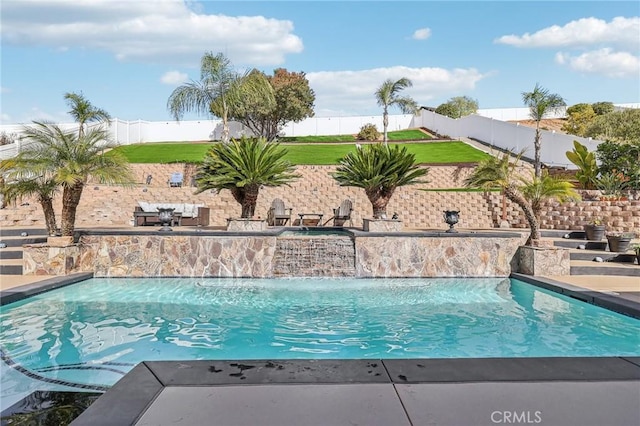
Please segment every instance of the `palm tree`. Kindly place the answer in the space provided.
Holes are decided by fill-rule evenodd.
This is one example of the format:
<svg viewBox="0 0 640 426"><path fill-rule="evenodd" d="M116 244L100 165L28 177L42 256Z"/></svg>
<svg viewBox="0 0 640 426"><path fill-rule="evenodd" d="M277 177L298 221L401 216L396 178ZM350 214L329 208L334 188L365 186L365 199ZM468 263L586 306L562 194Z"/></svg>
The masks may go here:
<svg viewBox="0 0 640 426"><path fill-rule="evenodd" d="M524 196L529 202L536 218L539 224L541 217L542 203L549 199L555 199L561 202L572 200L580 200L580 195L574 189L574 185L569 181L549 176L548 171L544 170L541 177L532 176L530 180L521 179L522 185L521 189Z"/></svg>
<svg viewBox="0 0 640 426"><path fill-rule="evenodd" d="M400 96L400 92L406 88L412 86L412 82L407 78L400 78L399 80L395 81L388 79L376 90L375 95L378 105L383 107L383 140L386 145L387 143L388 113L389 108L395 106L399 107L402 112L406 114L416 114L418 110L418 105L411 97L407 96L404 97Z"/></svg>
<svg viewBox="0 0 640 426"><path fill-rule="evenodd" d="M517 167L521 154L517 155L515 161L511 163L511 157L510 153L504 153L501 158L492 156L484 160L480 161L472 173L464 181L465 186L471 188L479 188L487 190L496 189L501 189L506 197L521 208L529 225L531 232L526 244L530 245L535 241L539 241L541 237L539 227L539 223L529 203L522 193L518 184Z"/></svg>
<svg viewBox="0 0 640 426"><path fill-rule="evenodd" d="M541 175L541 162L540 158L541 144L541 137L540 122L545 116L556 111L560 108L566 106L564 99L560 95L551 93L546 89L536 83L533 92L522 92L522 99L525 105L529 107L530 111L530 116L536 123L536 128L534 140L534 149L535 151L534 164L535 175L538 179Z"/></svg>
<svg viewBox="0 0 640 426"><path fill-rule="evenodd" d="M332 177L342 186L350 186L363 188L373 208L373 215L375 219L385 218L387 205L391 198L396 188L419 183L426 183L419 179L428 173L428 169L419 167L415 162L415 155L408 152L405 146L401 148L397 145L392 148L379 142L361 147L347 154L341 159L338 167Z"/></svg>
<svg viewBox="0 0 640 426"><path fill-rule="evenodd" d="M247 95L247 87L242 88L245 83L250 86L255 84L260 86L259 90L269 93L270 88L267 79L249 78L250 72L242 74L235 71L229 59L222 53L215 54L208 52L201 57L200 81L192 80L176 88L168 98L167 107L178 122L186 112L195 112L199 114L210 114L221 118L223 123L222 140L226 144L229 140L229 128L228 119L231 108L243 97Z"/></svg>
<svg viewBox="0 0 640 426"><path fill-rule="evenodd" d="M78 137L82 138L86 130L85 126L87 123L95 121L108 124L111 122L111 117L108 112L92 105L90 101L86 99L82 93L79 94L71 92L67 92L64 97L68 105L71 109L69 113L79 125L78 133Z"/></svg>
<svg viewBox="0 0 640 426"><path fill-rule="evenodd" d="M35 121L33 126L25 126L22 131L26 139L32 142L28 150L22 151L23 161L33 163L33 176L46 176L63 189L62 199L61 232L63 236L73 236L77 207L80 201L83 189L90 177L101 183L128 185L133 181L132 173L125 157L114 151L105 154L105 150L116 146L110 139L107 129L97 128L92 128L80 136L73 131L65 131L55 124Z"/></svg>
<svg viewBox="0 0 640 426"><path fill-rule="evenodd" d="M2 194L7 202L14 202L18 197L31 196L35 196L40 204L43 210L48 236L54 236L57 232L57 225L55 211L53 207L53 199L58 188L58 184L51 176L39 175L34 175L34 162L23 155L24 151L16 157L0 162L0 172L6 173L6 178L2 190Z"/></svg>
<svg viewBox="0 0 640 426"><path fill-rule="evenodd" d="M232 195L242 208L241 218L249 218L254 215L260 188L264 186L275 187L288 184L300 176L294 172L295 168L289 161L284 160L287 151L280 147L280 143L269 143L263 138L255 138L247 139L243 138L238 140L234 139L228 144L223 143L215 144L207 153L196 174L197 189L196 194L211 189L219 191L225 189L230 190Z"/></svg>

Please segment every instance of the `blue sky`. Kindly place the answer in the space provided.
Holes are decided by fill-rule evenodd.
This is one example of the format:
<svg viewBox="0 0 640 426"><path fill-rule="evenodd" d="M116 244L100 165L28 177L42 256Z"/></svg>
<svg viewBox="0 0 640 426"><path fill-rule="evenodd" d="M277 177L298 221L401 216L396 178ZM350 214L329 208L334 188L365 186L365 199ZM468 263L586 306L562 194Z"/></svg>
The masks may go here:
<svg viewBox="0 0 640 426"><path fill-rule="evenodd" d="M522 107L521 92L532 90L536 83L564 97L569 105L584 102L636 103L640 101L640 3L636 1L534 1L216 1L150 0L1 0L0 123L27 123L33 120L71 121L62 95L67 92L82 92L92 103L122 120L172 121L166 107L167 98L181 82L199 78L199 60L205 51L224 52L238 70L257 68L271 74L276 67L305 73L316 95L315 116L381 115L373 94L385 79L409 78L414 86L404 91L422 105L435 107L455 96L470 96L478 101L480 108ZM207 119L190 114L185 119Z"/></svg>

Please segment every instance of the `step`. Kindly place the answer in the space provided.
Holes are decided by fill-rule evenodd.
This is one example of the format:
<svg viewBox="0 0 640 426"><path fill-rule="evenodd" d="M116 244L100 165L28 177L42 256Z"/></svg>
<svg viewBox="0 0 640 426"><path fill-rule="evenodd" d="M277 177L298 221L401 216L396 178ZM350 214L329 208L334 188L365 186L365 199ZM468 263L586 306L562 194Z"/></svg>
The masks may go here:
<svg viewBox="0 0 640 426"><path fill-rule="evenodd" d="M640 265L635 264L613 263L609 262L601 263L597 263L589 261L571 261L570 275L595 275L618 276L625 276L640 277Z"/></svg>
<svg viewBox="0 0 640 426"><path fill-rule="evenodd" d="M584 240L586 239L586 235L584 231L572 230L549 230L545 229L540 231L543 238L559 238L557 239L565 238L565 235L568 235L570 239Z"/></svg>
<svg viewBox="0 0 640 426"><path fill-rule="evenodd" d="M30 244L43 243L47 242L47 236L29 236L25 237L17 236L12 236L8 237L2 236L4 237L0 237L0 242L6 244L6 248L13 247L13 248L17 247L21 247L25 244ZM4 250L1 247L0 250Z"/></svg>
<svg viewBox="0 0 640 426"><path fill-rule="evenodd" d="M631 252L627 253L618 253L605 251L587 250L571 250L570 255L570 260L576 260L593 261L594 258L598 257L602 258L605 262L628 263L634 263L636 258L635 253Z"/></svg>
<svg viewBox="0 0 640 426"><path fill-rule="evenodd" d="M23 251L21 250L12 250L8 247L4 249L0 249L0 259L22 259L23 257Z"/></svg>
<svg viewBox="0 0 640 426"><path fill-rule="evenodd" d="M571 239L564 240L553 240L554 246L574 249L578 249L579 246L584 246L586 250L594 250L607 251L608 244L607 241L591 241Z"/></svg>
<svg viewBox="0 0 640 426"><path fill-rule="evenodd" d="M0 260L0 275L22 275L23 271L22 259L10 259L6 260Z"/></svg>
<svg viewBox="0 0 640 426"><path fill-rule="evenodd" d="M3 237L19 237L24 232L26 232L28 236L47 236L48 234L46 229L35 228L9 227L4 227L0 229L0 240Z"/></svg>

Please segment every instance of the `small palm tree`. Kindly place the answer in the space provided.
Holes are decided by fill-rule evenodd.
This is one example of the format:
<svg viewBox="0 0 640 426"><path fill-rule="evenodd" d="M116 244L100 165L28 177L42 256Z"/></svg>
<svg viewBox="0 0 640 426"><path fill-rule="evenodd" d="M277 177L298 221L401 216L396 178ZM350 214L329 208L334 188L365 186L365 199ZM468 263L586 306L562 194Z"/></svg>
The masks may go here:
<svg viewBox="0 0 640 426"><path fill-rule="evenodd" d="M535 152L534 163L535 176L539 178L541 175L541 162L540 158L541 144L541 136L540 123L543 118L549 114L556 111L560 108L566 106L564 99L560 95L551 93L546 89L537 84L532 92L522 92L522 99L525 105L529 107L530 111L530 116L536 123L536 128L534 140L534 148Z"/></svg>
<svg viewBox="0 0 640 426"><path fill-rule="evenodd" d="M247 139L243 138L229 143L215 144L207 153L196 174L197 193L212 189L219 191L225 189L230 190L235 200L240 204L242 209L241 218L248 218L253 217L261 186L274 187L288 184L301 176L293 172L295 168L290 162L284 159L287 151L280 147L280 143L269 143L263 138L255 138Z"/></svg>
<svg viewBox="0 0 640 426"><path fill-rule="evenodd" d="M44 122L34 122L33 126L25 126L22 131L26 139L32 142L20 155L21 164L25 167L31 167L30 177L26 172L22 180L30 179L34 176L45 176L63 189L62 199L61 232L63 236L72 236L74 231L77 207L80 201L83 189L89 178L95 178L99 183L129 185L133 180L132 174L125 157L115 151L105 154L105 150L117 146L111 140L106 129L92 128L80 136L73 131L65 131L55 124Z"/></svg>
<svg viewBox="0 0 640 426"><path fill-rule="evenodd" d="M508 152L499 157L490 157L478 163L472 174L465 179L464 183L466 187L487 189L501 189L506 197L521 208L529 225L531 231L526 245L537 244L541 237L539 226L539 217L542 201L549 198L557 198L562 200L579 196L573 190L573 185L568 182L555 179L545 175L543 179L534 177L531 181L525 180L517 174L517 169L522 153L515 156L515 160L511 162L512 154Z"/></svg>
<svg viewBox="0 0 640 426"><path fill-rule="evenodd" d="M58 188L57 182L50 176L46 176L42 175L38 176L33 175L33 162L22 159L20 153L18 156L10 159L4 160L0 163L0 172L6 173L6 179L3 187L2 192L7 202L15 202L16 198L27 196L35 196L40 204L43 210L48 236L56 236L57 226L55 211L53 207L53 200Z"/></svg>
<svg viewBox="0 0 640 426"><path fill-rule="evenodd" d="M572 200L578 200L582 197L574 190L574 185L569 181L549 176L548 171L544 170L539 178L533 175L530 180L521 179L522 185L521 189L523 194L530 204L533 212L539 224L541 217L542 203L549 199L555 199L561 202Z"/></svg>
<svg viewBox="0 0 640 426"><path fill-rule="evenodd" d="M388 122L388 109L394 106L399 107L402 112L406 114L416 114L418 110L418 105L410 96L400 96L400 92L405 89L412 86L412 82L407 78L400 78L399 80L395 81L388 79L376 90L375 95L378 105L383 107L383 141L386 145L388 140L387 134Z"/></svg>
<svg viewBox="0 0 640 426"><path fill-rule="evenodd" d="M86 99L82 93L79 94L70 92L63 95L68 105L71 109L69 113L79 125L78 136L81 139L86 131L85 127L87 123L97 121L97 122L109 124L111 121L111 117L108 112L92 105L90 101Z"/></svg>
<svg viewBox="0 0 640 426"><path fill-rule="evenodd" d="M426 183L419 178L427 175L429 169L418 166L415 162L415 155L408 152L405 146L401 148L397 145L391 147L378 143L362 146L347 154L341 159L338 167L332 177L342 186L350 186L363 188L373 208L373 217L377 219L386 217L386 208L396 188L419 183Z"/></svg>

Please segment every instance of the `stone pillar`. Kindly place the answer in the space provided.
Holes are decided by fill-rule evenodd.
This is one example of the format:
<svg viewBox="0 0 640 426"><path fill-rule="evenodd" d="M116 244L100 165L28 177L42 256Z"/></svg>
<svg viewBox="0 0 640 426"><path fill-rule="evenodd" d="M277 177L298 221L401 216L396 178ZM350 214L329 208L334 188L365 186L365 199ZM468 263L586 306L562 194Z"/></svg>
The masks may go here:
<svg viewBox="0 0 640 426"><path fill-rule="evenodd" d="M240 218L235 219L233 218L227 218L227 231L245 232L258 231L263 231L267 229L267 224L266 220L262 219Z"/></svg>
<svg viewBox="0 0 640 426"><path fill-rule="evenodd" d="M363 230L371 232L401 232L403 228L403 224L402 221L394 219L363 219Z"/></svg>
<svg viewBox="0 0 640 426"><path fill-rule="evenodd" d="M570 275L570 250L565 248L553 247L542 247L520 246L518 250L519 268L519 272L525 274L534 276L545 275L549 276L554 275Z"/></svg>
<svg viewBox="0 0 640 426"><path fill-rule="evenodd" d="M33 244L27 244L23 246L23 275L67 275L75 271L79 265L80 255L80 249L78 244L71 243L66 245L61 242L54 242L55 246L47 243Z"/></svg>

